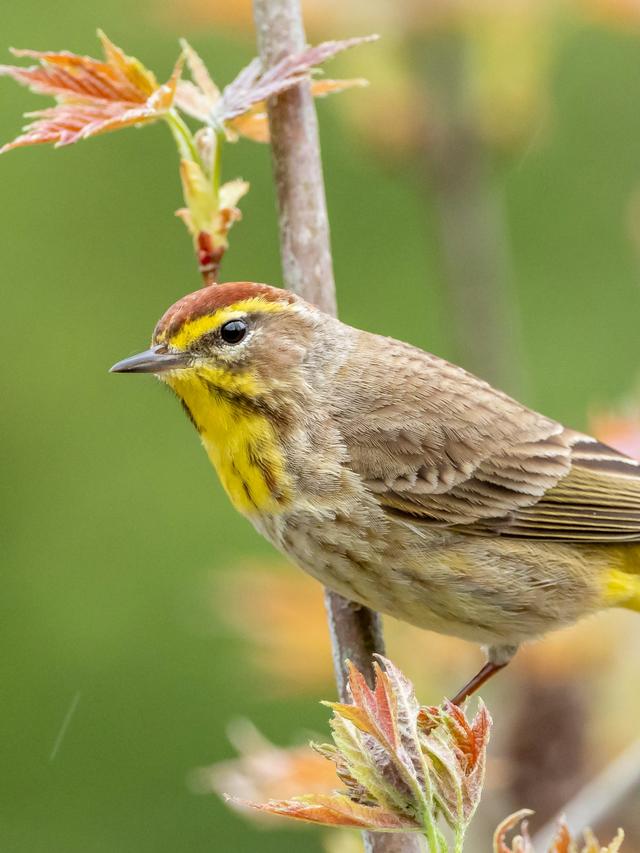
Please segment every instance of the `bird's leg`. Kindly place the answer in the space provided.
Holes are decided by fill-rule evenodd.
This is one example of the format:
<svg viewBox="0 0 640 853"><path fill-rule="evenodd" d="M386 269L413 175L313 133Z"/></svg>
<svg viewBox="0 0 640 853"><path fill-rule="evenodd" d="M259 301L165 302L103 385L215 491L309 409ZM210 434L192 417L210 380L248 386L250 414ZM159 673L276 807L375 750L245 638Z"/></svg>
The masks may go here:
<svg viewBox="0 0 640 853"><path fill-rule="evenodd" d="M451 701L454 705L460 705L468 698L484 685L489 679L506 666L513 657L517 650L517 646L491 646L488 651L488 661L473 678L458 691Z"/></svg>
<svg viewBox="0 0 640 853"><path fill-rule="evenodd" d="M484 685L490 678L506 666L507 663L497 664L489 661L482 667L478 673L467 682L456 694L451 701L454 705L460 705L468 698Z"/></svg>

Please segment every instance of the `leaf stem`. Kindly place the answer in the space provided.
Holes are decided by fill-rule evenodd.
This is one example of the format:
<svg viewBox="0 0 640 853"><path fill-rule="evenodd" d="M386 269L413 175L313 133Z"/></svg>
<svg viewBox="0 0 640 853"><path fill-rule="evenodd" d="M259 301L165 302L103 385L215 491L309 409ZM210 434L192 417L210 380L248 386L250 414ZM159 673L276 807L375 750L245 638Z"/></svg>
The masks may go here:
<svg viewBox="0 0 640 853"><path fill-rule="evenodd" d="M220 188L221 178L221 153L225 138L223 131L217 130L215 133L215 147L213 155L212 171L211 175L212 185L216 197L218 197Z"/></svg>
<svg viewBox="0 0 640 853"><path fill-rule="evenodd" d="M185 122L175 109L170 109L166 115L166 120L171 130L177 145L179 154L181 158L193 161L202 166L201 159L192 134Z"/></svg>
<svg viewBox="0 0 640 853"><path fill-rule="evenodd" d="M447 853L448 847L442 834L437 827L433 815L429 812L425 810L424 815L423 825L425 829L424 837L428 845L429 853Z"/></svg>

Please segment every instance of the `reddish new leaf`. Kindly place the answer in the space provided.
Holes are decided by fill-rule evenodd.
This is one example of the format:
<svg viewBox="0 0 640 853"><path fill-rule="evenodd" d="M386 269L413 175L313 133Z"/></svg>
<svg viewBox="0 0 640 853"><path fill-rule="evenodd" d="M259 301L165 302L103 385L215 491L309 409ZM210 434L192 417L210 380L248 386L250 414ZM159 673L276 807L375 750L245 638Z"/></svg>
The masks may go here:
<svg viewBox="0 0 640 853"><path fill-rule="evenodd" d="M376 756L369 763L371 769L360 773L358 780L380 803L392 803L402 811L420 813L424 808L425 764L420 745L417 727L419 708L413 686L390 660L377 656L378 660L374 664L375 687L371 690L361 673L349 664L349 685L354 704L329 704L341 720L349 720L360 732L372 737L382 750L360 738L360 752ZM348 740L334 718L332 725L336 742L343 750L347 747Z"/></svg>
<svg viewBox="0 0 640 853"><path fill-rule="evenodd" d="M271 743L248 720L237 720L229 728L229 738L239 753L238 757L199 769L191 775L192 783L199 792L216 792L222 796L226 792L235 798L233 802L293 798L302 790L316 794L330 794L339 783L333 766L309 746L295 746L288 748L280 748Z"/></svg>
<svg viewBox="0 0 640 853"><path fill-rule="evenodd" d="M390 749L395 749L399 743L395 720L397 709L397 701L391 689L387 674L382 670L377 662L374 664L375 686L373 690L368 685L363 675L349 661L348 666L349 683L353 704L330 704L332 708L343 717L352 721L360 730L373 735Z"/></svg>
<svg viewBox="0 0 640 853"><path fill-rule="evenodd" d="M451 737L452 744L456 751L463 774L468 775L474 771L485 753L491 725L491 720L485 705L481 704L473 720L469 721L460 707L446 700L441 708L434 707L422 708L418 718L418 723L421 728L428 731L435 725L440 724L446 727Z"/></svg>
<svg viewBox="0 0 640 853"><path fill-rule="evenodd" d="M460 710L448 704L439 709L420 709L413 686L392 662L378 656L374 667L375 683L371 688L361 673L349 664L349 685L353 704L327 703L334 713L331 723L334 745L315 746L318 752L333 763L345 789L328 795L322 793L263 804L246 803L260 811L312 822L381 831L419 831L430 840L432 853L448 849L445 837L438 823L438 817L443 815L455 833L456 850L460 850L466 829L479 800L490 719L482 706L473 721L468 721Z"/></svg>
<svg viewBox="0 0 640 853"><path fill-rule="evenodd" d="M398 832L421 831L422 827L417 821L379 807L356 803L344 794L336 793L328 795L316 795L278 801L270 801L264 804L250 803L248 804L259 811L308 822L332 826L351 827L376 831L393 831ZM227 798L233 803L234 798Z"/></svg>
<svg viewBox="0 0 640 853"><path fill-rule="evenodd" d="M226 122L225 128L228 139L235 141L238 136L262 143L268 143L270 139L266 101L260 101L252 106L248 111ZM362 87L368 85L367 81L361 78L338 80L323 78L316 80L312 80L310 86L311 94L315 97L322 98L334 93L338 93L354 87Z"/></svg>
<svg viewBox="0 0 640 853"><path fill-rule="evenodd" d="M434 783L434 797L446 820L452 828L469 823L477 807L481 796L484 777L486 751L490 732L491 720L485 706L480 702L478 711L472 721L468 720L461 709L446 700L441 708L422 708L417 721L422 735L421 742L422 749L431 764L431 773Z"/></svg>
<svg viewBox="0 0 640 853"><path fill-rule="evenodd" d="M377 36L370 36L353 38L341 41L329 41L308 48L295 55L286 56L272 67L263 72L260 60L255 59L245 68L236 77L223 91L220 99L215 106L213 119L221 125L225 122L243 114L256 104L262 102L291 88L307 78L311 70L337 54L354 46L375 40Z"/></svg>
<svg viewBox="0 0 640 853"><path fill-rule="evenodd" d="M314 68L339 52L362 43L374 40L377 35L340 41L326 42L283 59L263 74L260 61L255 59L245 67L221 94L209 74L201 58L187 42L183 41L182 45L192 80L180 81L175 104L184 112L194 118L224 130L228 138L233 141L240 135L258 142L268 142L267 99L283 92L308 78ZM311 81L311 90L314 97L321 97L353 87L367 85L365 80L358 78L349 80L320 79Z"/></svg>
<svg viewBox="0 0 640 853"><path fill-rule="evenodd" d="M511 815L501 822L494 833L493 848L495 853L536 853L529 835L526 818L533 813L527 809L523 809ZM538 853L579 853L611 853L618 853L624 839L624 832L620 829L615 837L606 847L602 847L591 831L587 829L584 833L584 845L580 847L579 842L573 838L564 818L559 821L555 837L547 851L538 851ZM506 839L509 832L520 824L520 834L515 835L509 846Z"/></svg>
<svg viewBox="0 0 640 853"><path fill-rule="evenodd" d="M160 86L154 75L136 59L128 56L102 33L99 33L105 56L103 61L66 52L55 53L24 50L13 50L15 56L36 58L40 64L29 67L0 65L0 74L11 77L36 93L53 96L58 102L56 106L27 114L33 121L25 127L23 134L0 149L0 153L19 147L35 144L51 143L58 147L74 143L84 138L134 125L149 123L165 117L173 105L182 64L179 59L169 80Z"/></svg>
<svg viewBox="0 0 640 853"><path fill-rule="evenodd" d="M549 853L571 853L572 843L571 835L565 820L561 820L558 826L557 832L551 847Z"/></svg>
<svg viewBox="0 0 640 853"><path fill-rule="evenodd" d="M524 819L534 813L528 809L522 809L504 819L495 830L493 842L494 849L494 853L534 853L528 832L528 822ZM506 838L509 832L519 824L522 824L522 834L515 837L512 842L512 846L507 846Z"/></svg>

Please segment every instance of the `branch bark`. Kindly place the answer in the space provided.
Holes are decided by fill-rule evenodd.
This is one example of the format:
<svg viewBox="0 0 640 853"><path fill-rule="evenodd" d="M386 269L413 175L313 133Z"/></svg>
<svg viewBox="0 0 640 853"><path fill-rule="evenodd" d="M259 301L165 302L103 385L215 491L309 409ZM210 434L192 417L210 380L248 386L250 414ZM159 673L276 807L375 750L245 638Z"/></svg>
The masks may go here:
<svg viewBox="0 0 640 853"><path fill-rule="evenodd" d="M268 108L275 179L278 201L281 256L285 285L328 313L336 315L335 289L316 114L309 86L306 82L271 100ZM299 0L254 0L254 13L260 57L265 67L270 67L286 55L301 52L306 42Z"/></svg>
<svg viewBox="0 0 640 853"><path fill-rule="evenodd" d="M268 108L274 171L278 202L281 257L285 286L331 315L336 315L335 287L316 113L308 83L304 83L269 101ZM372 683L372 654L385 652L380 615L327 589L325 596L339 694L342 701L348 701L345 660L349 658ZM269 67L286 55L300 52L306 45L300 0L254 0L254 13L260 57L265 67ZM407 834L400 835L363 833L365 849L369 853L412 853L423 849L419 839Z"/></svg>

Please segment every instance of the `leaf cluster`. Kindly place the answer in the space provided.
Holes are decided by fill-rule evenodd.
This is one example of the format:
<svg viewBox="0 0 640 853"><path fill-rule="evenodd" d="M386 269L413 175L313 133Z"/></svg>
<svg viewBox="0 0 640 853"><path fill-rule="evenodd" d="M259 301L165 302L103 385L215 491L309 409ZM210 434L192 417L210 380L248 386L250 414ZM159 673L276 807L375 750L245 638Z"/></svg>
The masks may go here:
<svg viewBox="0 0 640 853"><path fill-rule="evenodd" d="M446 701L440 708L420 708L411 683L391 661L380 657L375 666L375 684L372 689L357 669L349 666L349 681L352 703L326 703L334 713L331 722L333 744L313 745L317 751L335 764L337 773L344 785L343 790L251 805L261 811L315 823L390 832L417 832L426 837L431 853L444 853L450 847L442 827L442 821L453 831L455 852L461 851L465 832L480 800L491 721L483 703L471 721L462 710Z"/></svg>
<svg viewBox="0 0 640 853"><path fill-rule="evenodd" d="M228 245L228 230L241 217L237 204L249 188L248 182L236 180L221 184L221 151L223 142L235 141L242 136L260 142L269 142L267 101L310 78L320 64L346 49L376 38L370 37L325 42L284 58L266 70L256 58L220 92L202 59L185 40L168 82L159 85L156 76L137 59L129 56L99 31L104 57L100 59L63 52L12 50L14 56L35 59L39 63L28 67L0 64L0 75L8 76L36 93L53 97L56 105L25 114L29 121L17 138L0 148L0 154L19 147L49 143L60 148L106 132L163 121L170 127L179 152L181 178L185 207L177 212L191 233L205 283L215 283L221 258ZM311 80L312 94L322 96L366 83L362 79L344 80ZM184 114L202 125L194 132L184 120ZM192 79L182 79L185 64Z"/></svg>
<svg viewBox="0 0 640 853"><path fill-rule="evenodd" d="M494 837L494 853L536 853L528 831L528 826L526 818L533 813L527 809L523 809L506 818L497 828ZM546 853L618 853L624 839L624 832L620 828L612 841L606 846L602 847L590 829L586 830L582 841L573 838L564 818L559 822L556 834ZM508 833L520 824L520 832L515 835L509 845L506 839Z"/></svg>

